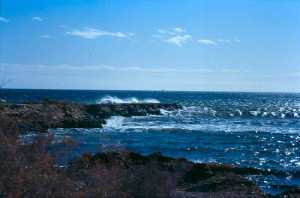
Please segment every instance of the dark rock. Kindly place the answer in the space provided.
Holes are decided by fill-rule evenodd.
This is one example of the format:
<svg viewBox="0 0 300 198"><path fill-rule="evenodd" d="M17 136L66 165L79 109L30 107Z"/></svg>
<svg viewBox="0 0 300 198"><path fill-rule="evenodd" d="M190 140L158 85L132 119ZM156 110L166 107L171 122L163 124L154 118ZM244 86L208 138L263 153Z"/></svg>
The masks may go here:
<svg viewBox="0 0 300 198"><path fill-rule="evenodd" d="M279 195L281 196L278 197L287 198L300 198L300 187L296 187L296 188L289 190Z"/></svg>
<svg viewBox="0 0 300 198"><path fill-rule="evenodd" d="M213 173L210 168L211 167L206 164L194 164L192 168L184 175L183 179L183 183L197 183L198 181L206 179L213 176Z"/></svg>
<svg viewBox="0 0 300 198"><path fill-rule="evenodd" d="M50 101L44 101L43 103L25 104L0 104L0 128L5 130L4 123L11 119L15 123L14 125L19 127L20 131L25 132L44 132L51 128L101 128L105 122L106 119L112 116L144 116L149 114L160 115L160 109L171 110L175 110L182 107L176 104L128 104L106 104L86 105L73 103L69 103Z"/></svg>
<svg viewBox="0 0 300 198"><path fill-rule="evenodd" d="M88 173L98 167L107 167L110 171L121 170L126 172L126 178L135 178L133 184L138 180L155 180L158 175L167 175L172 181L176 181L176 189L172 197L263 197L265 196L254 183L235 173L234 167L222 165L208 164L193 164L193 163L183 159L176 159L162 156L160 153L155 153L148 156L144 156L136 153L128 152L110 152L106 153L98 153L93 156L87 155L78 158L69 164L68 169L73 178L79 178L86 182ZM142 178L147 175L147 178ZM151 184L156 186L156 183ZM155 175L151 174L155 172ZM133 188L131 186L127 188Z"/></svg>
<svg viewBox="0 0 300 198"><path fill-rule="evenodd" d="M217 175L212 175L208 178L197 183L197 184L190 186L192 187L187 188L187 191L206 192L210 192L229 191L238 191L249 190L249 188L252 190L256 191L258 189L257 188L254 183L253 183L246 179L231 173L223 173L225 174Z"/></svg>
<svg viewBox="0 0 300 198"><path fill-rule="evenodd" d="M283 191L283 192L276 196L274 197L279 198L300 198L300 186L293 186L282 185L278 186L272 186L277 188Z"/></svg>

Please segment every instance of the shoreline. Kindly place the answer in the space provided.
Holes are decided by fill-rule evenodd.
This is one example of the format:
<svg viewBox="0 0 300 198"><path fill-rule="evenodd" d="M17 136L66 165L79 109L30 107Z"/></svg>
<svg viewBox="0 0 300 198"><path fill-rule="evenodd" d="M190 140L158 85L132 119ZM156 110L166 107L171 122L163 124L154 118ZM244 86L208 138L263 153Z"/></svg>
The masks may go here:
<svg viewBox="0 0 300 198"><path fill-rule="evenodd" d="M45 132L51 128L102 128L108 118L115 116L122 116L127 117L136 116L157 115L161 114L161 109L171 111L183 108L179 105L175 104L153 103L135 103L113 104L82 104L70 102L56 101L45 101L37 103L11 104L9 103L0 103L0 119L4 122L14 122L13 125L17 127L22 133L30 132L32 131L38 133Z"/></svg>
<svg viewBox="0 0 300 198"><path fill-rule="evenodd" d="M97 153L93 155L87 154L70 161L67 168L57 168L53 161L50 165L49 169L60 172L69 180L76 185L80 183L84 185L84 192L89 192L97 189L97 187L89 186L92 179L100 172L106 172L107 176L106 180L113 180L119 185L130 185L125 189L120 189L116 187L113 191L131 193L140 193L138 192L127 192L127 190L138 191L134 183L142 183L150 189L155 190L171 197L205 197L209 196L226 197L271 197L271 195L264 194L255 183L245 178L248 175L280 175L286 177L284 173L268 171L252 168L236 167L229 165L207 163L199 164L188 161L185 159L177 159L163 156L159 153L155 153L145 156L136 153L123 151L117 152ZM31 148L31 145L18 145L17 136L26 132L44 133L50 128L101 128L105 122L106 119L112 116L123 116L128 117L132 116L159 115L162 108L169 111L180 109L181 105L173 104L148 103L124 104L109 104L87 105L72 103L52 101L46 101L42 103L22 104L12 104L4 103L0 104L0 130L7 139L13 139L12 143L1 143L3 147L12 146L23 149ZM300 194L300 188L291 188L275 197L284 197L284 195L297 196ZM30 154L21 152L22 155L34 157L35 153L30 150ZM118 181L119 179L132 178L132 181ZM47 146L47 143L38 143L37 146ZM139 181L141 177L145 177L145 181ZM48 156L48 152L46 148L44 155ZM161 185L156 186L158 181L162 182ZM35 169L44 168L39 165ZM26 164L20 166L26 169ZM97 177L97 184L101 183ZM110 188L102 184L104 188ZM2 147L1 152L6 149Z"/></svg>

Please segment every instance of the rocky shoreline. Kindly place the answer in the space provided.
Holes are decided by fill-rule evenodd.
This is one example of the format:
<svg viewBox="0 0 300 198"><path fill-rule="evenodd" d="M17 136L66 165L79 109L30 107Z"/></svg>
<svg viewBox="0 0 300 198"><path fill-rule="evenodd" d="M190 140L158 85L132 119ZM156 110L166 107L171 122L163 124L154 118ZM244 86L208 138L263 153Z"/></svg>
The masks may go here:
<svg viewBox="0 0 300 198"><path fill-rule="evenodd" d="M42 103L28 104L12 104L4 103L0 104L0 155L2 163L0 167L0 197L179 197L273 197L264 193L251 181L245 178L249 175L264 175L268 176L275 175L286 176L285 173L268 171L251 168L234 167L229 165L212 164L195 164L184 159L176 159L162 156L159 152L146 156L131 152L114 152L98 153L94 155L86 154L69 162L65 168L56 166L54 158L47 152L47 140L40 140L28 145L21 144L18 140L19 134L29 132L43 133L52 128L101 128L108 117L115 116L132 116L159 115L162 109L169 111L180 109L181 105L173 104L159 104L155 103L139 104L108 104L88 105L72 103L47 101ZM292 187L275 197L300 197L300 188Z"/></svg>
<svg viewBox="0 0 300 198"><path fill-rule="evenodd" d="M101 128L106 121L105 120L112 116L126 116L124 117L136 116L157 115L161 114L161 109L172 111L181 108L181 106L176 104L146 103L115 104L91 104L93 105L63 102L51 101L46 101L41 103L25 104L14 104L4 103L0 104L0 119L2 122L15 122L13 123L22 133L31 132L45 132L50 128Z"/></svg>

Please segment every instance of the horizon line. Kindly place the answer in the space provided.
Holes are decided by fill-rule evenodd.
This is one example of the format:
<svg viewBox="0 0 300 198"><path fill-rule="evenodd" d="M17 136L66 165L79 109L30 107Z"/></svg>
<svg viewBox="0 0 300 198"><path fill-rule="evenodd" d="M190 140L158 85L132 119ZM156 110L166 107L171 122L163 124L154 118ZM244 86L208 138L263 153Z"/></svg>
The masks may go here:
<svg viewBox="0 0 300 198"><path fill-rule="evenodd" d="M262 91L246 90L248 91L228 90L178 90L158 89L82 89L70 88L72 89L66 88L1 88L0 91L3 90L40 90L59 91L127 91L146 92L202 92L221 93L265 93L284 94L300 94L300 91Z"/></svg>

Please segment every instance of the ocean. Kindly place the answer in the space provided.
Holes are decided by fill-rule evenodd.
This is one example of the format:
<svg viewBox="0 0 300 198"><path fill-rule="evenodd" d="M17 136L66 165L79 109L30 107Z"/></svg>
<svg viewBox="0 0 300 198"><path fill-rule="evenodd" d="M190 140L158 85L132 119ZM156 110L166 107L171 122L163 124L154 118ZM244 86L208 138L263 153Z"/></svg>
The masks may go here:
<svg viewBox="0 0 300 198"><path fill-rule="evenodd" d="M179 103L183 108L174 112L162 111L162 115L157 116L133 117L129 118L121 117L111 117L103 129L52 129L48 131L54 135L56 141L53 144L53 150L61 147L60 141L65 136L73 138L77 142L75 146L64 152L59 158L59 162L63 163L83 153L94 153L99 151L116 150L127 150L145 154L160 152L164 155L174 157L183 157L196 163L209 162L235 165L245 167L254 167L267 170L286 172L287 176L248 176L251 180L255 181L263 190L274 194L280 191L279 186L300 186L300 93L255 93L221 92L133 91L92 91L58 90L21 90L5 89L0 91L0 98L9 102L35 102L46 99L61 100L84 103L129 103L148 102Z"/></svg>

